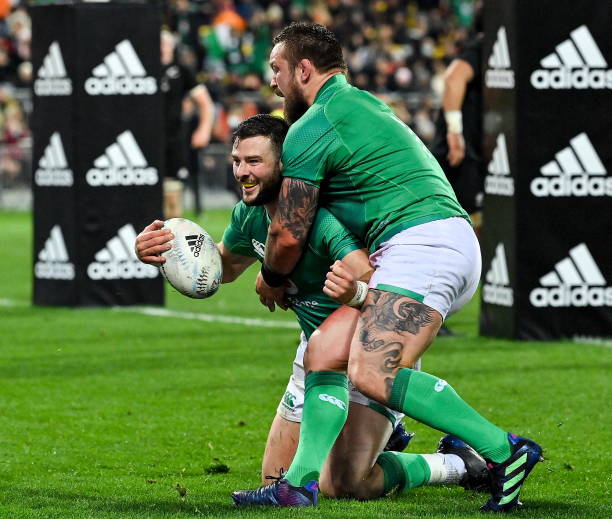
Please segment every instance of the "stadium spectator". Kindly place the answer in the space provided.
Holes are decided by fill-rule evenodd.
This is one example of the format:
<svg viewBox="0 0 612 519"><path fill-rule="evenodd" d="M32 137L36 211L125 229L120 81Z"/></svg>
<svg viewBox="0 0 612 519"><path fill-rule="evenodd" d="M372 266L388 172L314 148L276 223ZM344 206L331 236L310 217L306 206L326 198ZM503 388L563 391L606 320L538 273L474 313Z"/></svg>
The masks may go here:
<svg viewBox="0 0 612 519"><path fill-rule="evenodd" d="M482 205L484 194L484 183L485 173L483 163L482 134L482 95L481 78L482 29L479 15L476 19L475 33L465 45L463 50L451 63L444 75L442 104L437 121L435 137L431 144L430 149L442 167L457 196L459 202L469 214L476 233L480 234Z"/></svg>
<svg viewBox="0 0 612 519"><path fill-rule="evenodd" d="M463 307L475 293L480 277L480 252L477 239L442 170L419 139L382 102L347 84L342 49L332 32L319 24L291 24L276 36L270 58L273 75L270 86L285 99L285 112L293 124L283 146L283 179L275 215L271 218L263 265L256 286L261 302L273 311L276 304L285 305L283 285L301 257L319 201L369 247L375 272L354 303L363 304L358 324L346 337L337 332L354 313L348 306L336 310L310 339L305 362L307 367L305 410L296 457L284 478L259 490L234 492L234 501L246 505L312 506L316 504L316 483L324 462L346 420L345 409L327 405L328 396L346 404L345 372L363 394L416 420L461 438L489 461L492 495L482 509L507 512L518 505L520 486L540 458L542 448L533 441L504 432L463 401L447 382L412 368L432 343L445 317ZM392 461L383 454L384 481L370 483L387 491L410 480L410 462L399 453ZM353 280L334 266L327 279L335 284ZM516 468L521 474L508 477Z"/></svg>
<svg viewBox="0 0 612 519"><path fill-rule="evenodd" d="M191 148L199 149L207 145L210 140L214 117L214 106L205 86L197 83L190 71L175 59L175 36L165 29L161 34L161 55L162 69L161 88L164 98L164 172L164 218L173 218L182 216L183 181L189 174L188 168L187 139ZM184 109L183 104L186 97L196 105L199 119L190 136L185 137L186 127L183 118Z"/></svg>

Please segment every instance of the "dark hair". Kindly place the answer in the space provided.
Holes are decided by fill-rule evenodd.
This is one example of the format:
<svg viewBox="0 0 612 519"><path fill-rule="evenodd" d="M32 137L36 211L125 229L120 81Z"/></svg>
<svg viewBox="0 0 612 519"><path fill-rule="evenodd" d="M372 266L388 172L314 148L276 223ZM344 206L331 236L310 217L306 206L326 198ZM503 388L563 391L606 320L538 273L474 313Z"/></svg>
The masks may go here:
<svg viewBox="0 0 612 519"><path fill-rule="evenodd" d="M318 71L325 72L335 69L346 71L347 67L343 57L341 45L331 30L319 24L302 22L293 22L282 30L273 40L274 44L284 43L284 56L292 68L296 67L301 59L309 59Z"/></svg>
<svg viewBox="0 0 612 519"><path fill-rule="evenodd" d="M289 127L285 120L279 117L265 114L258 114L247 119L241 122L232 133L231 144L234 145L235 141L252 137L261 136L268 137L273 145L274 150L280 158L283 143Z"/></svg>

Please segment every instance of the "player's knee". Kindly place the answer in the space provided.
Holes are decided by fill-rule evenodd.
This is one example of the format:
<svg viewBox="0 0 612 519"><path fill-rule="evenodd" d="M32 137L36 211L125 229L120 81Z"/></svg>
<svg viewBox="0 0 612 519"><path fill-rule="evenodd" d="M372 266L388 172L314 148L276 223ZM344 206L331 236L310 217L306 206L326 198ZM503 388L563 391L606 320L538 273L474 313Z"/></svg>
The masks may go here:
<svg viewBox="0 0 612 519"><path fill-rule="evenodd" d="M347 373L349 379L359 392L366 396L375 400L380 400L380 398L384 397L384 379L381 377L372 377L372 369L368 368L367 364L357 359L350 358L349 361Z"/></svg>

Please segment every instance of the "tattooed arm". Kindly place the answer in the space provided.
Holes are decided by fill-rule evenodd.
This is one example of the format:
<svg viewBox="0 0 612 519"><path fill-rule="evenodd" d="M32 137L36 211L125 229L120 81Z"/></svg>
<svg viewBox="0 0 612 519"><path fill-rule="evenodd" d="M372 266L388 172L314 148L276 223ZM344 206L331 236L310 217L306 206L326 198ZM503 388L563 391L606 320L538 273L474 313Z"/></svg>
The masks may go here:
<svg viewBox="0 0 612 519"><path fill-rule="evenodd" d="M316 212L319 193L319 189L298 179L288 177L283 179L280 192L276 211L269 227L266 245L266 252L262 271L267 280L277 285L292 271L299 260ZM260 301L274 312L274 303L285 309L283 286L271 287L260 274L256 283L256 290L260 297Z"/></svg>

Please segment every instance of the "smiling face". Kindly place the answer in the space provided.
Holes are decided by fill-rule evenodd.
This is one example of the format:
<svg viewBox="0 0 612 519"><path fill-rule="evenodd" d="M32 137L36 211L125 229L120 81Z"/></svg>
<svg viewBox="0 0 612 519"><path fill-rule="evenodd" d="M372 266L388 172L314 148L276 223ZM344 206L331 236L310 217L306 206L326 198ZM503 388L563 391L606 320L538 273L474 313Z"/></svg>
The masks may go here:
<svg viewBox="0 0 612 519"><path fill-rule="evenodd" d="M278 96L284 97L285 101L284 111L287 122L291 124L301 117L309 107L304 94L300 89L297 78L297 73L298 67L292 67L284 54L284 43L278 43L273 48L270 55L270 66L273 73L270 86Z"/></svg>
<svg viewBox="0 0 612 519"><path fill-rule="evenodd" d="M257 206L266 204L276 200L280 189L281 179L279 158L270 139L263 136L255 136L242 139L236 139L232 148L233 170L234 176L241 185L242 197L243 202L249 206Z"/></svg>

